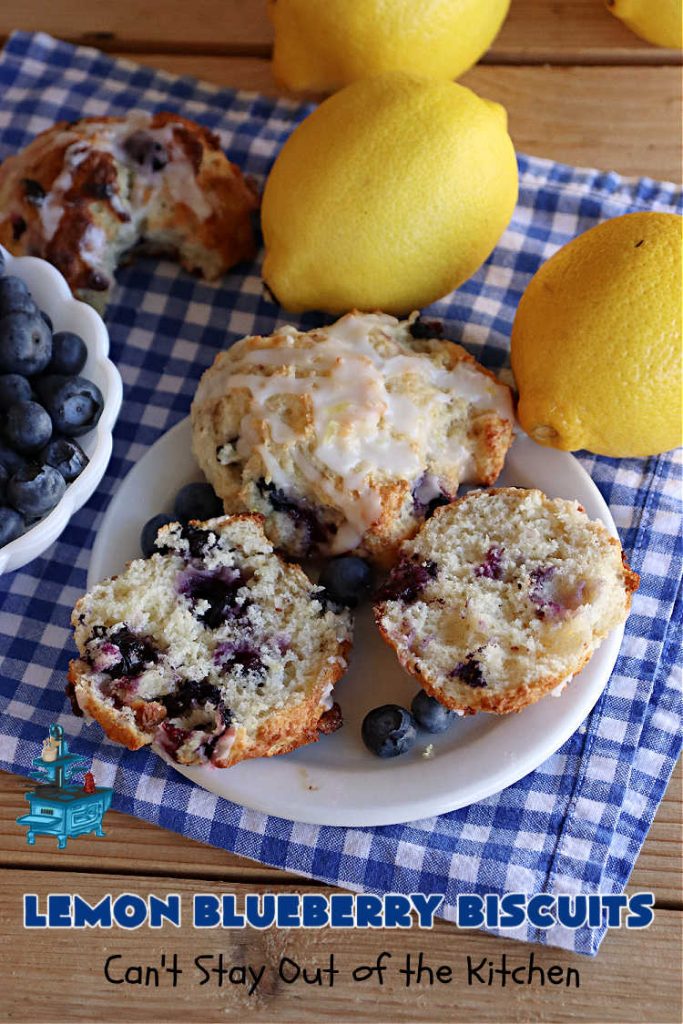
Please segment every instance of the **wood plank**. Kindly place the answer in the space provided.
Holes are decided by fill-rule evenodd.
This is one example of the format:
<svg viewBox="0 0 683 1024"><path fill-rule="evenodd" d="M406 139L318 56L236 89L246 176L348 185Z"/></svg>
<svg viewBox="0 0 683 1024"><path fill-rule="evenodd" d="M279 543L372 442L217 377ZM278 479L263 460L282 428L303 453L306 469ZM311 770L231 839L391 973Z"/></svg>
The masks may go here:
<svg viewBox="0 0 683 1024"><path fill-rule="evenodd" d="M427 1020L431 1022L543 1021L660 1022L671 1024L681 1019L678 961L683 914L661 910L647 931L615 931L607 936L596 959L459 930L441 921L431 930L290 930L196 931L190 923L193 892L235 893L240 903L250 886L178 880L100 876L61 872L7 872L0 900L1 942L4 949L3 1019L24 1022L116 1020L181 1022L213 1020L273 1022ZM36 893L42 900L48 892L79 893L92 904L107 893L180 894L184 913L183 927L150 931L145 925L134 931L68 930L44 932L22 928L23 894ZM580 988L535 983L527 986L466 984L468 955L476 966L487 958L499 967L504 953L510 968L528 964L532 951L536 965L546 969L555 964L578 971ZM175 952L182 971L175 990L163 973L159 987L126 987L109 983L102 972L107 956L121 956L112 966L119 971L131 964L158 966L161 952L169 960ZM204 977L194 966L194 957L223 953L226 964L266 965L262 983L250 998L240 985L217 987L215 974L203 987L197 984ZM446 964L454 971L451 983L406 987L399 970L409 952L414 963L419 951L432 966ZM329 967L332 953L336 970L333 987L287 983L278 976L283 956L312 972ZM351 973L357 966L374 963L382 950L391 954L382 988L374 980L354 984Z"/></svg>
<svg viewBox="0 0 683 1024"><path fill-rule="evenodd" d="M121 875L142 874L231 880L262 884L294 880L301 884L314 886L318 884L183 837L127 815L110 812L107 816L107 837L105 841L86 835L71 843L56 856L54 843L48 839L38 839L34 847L27 847L23 830L17 827L15 819L24 810L24 792L32 783L15 776L0 772L0 868L21 868L109 872ZM680 879L680 840L683 817L681 797L683 788L683 765L679 762L644 845L629 884L630 891L653 891L659 906L682 907Z"/></svg>
<svg viewBox="0 0 683 1024"><path fill-rule="evenodd" d="M4 0L0 8L0 38L14 29L41 30L71 41L117 51L268 55L272 45L272 30L266 14L266 0L196 0L191 5L182 0L164 0L163 7L150 2L141 7L138 0L117 0L116 4L95 1L85 5L76 0ZM489 63L623 63L656 64L681 62L681 53L654 47L637 37L607 11L601 0L513 0L505 25L484 60Z"/></svg>
<svg viewBox="0 0 683 1024"><path fill-rule="evenodd" d="M500 101L508 110L511 135L519 151L581 166L592 166L629 175L646 175L675 182L681 178L680 135L681 76L678 68L510 67L478 66L464 76L462 82L486 97ZM133 59L183 75L193 76L221 85L277 95L279 91L273 80L269 63L263 59L178 56L163 54L135 54Z"/></svg>

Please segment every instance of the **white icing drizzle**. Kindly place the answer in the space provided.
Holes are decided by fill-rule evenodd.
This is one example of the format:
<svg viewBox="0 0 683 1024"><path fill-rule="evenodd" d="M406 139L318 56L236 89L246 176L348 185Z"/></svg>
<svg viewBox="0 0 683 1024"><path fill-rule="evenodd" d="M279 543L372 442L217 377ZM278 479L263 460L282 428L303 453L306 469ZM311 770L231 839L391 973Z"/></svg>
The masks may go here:
<svg viewBox="0 0 683 1024"><path fill-rule="evenodd" d="M335 538L333 553L354 547L382 512L379 485L386 479L405 479L414 484L424 470L426 450L439 453L430 431L429 407L396 390L395 382L412 376L430 389L430 402L461 403L478 410L492 410L503 418L514 421L509 390L465 360L449 370L424 355L398 354L382 355L382 340L394 352L407 326L385 314L349 314L329 327L302 335L291 327L282 328L270 341L269 348L249 347L203 376L194 403L211 402L236 389L245 387L252 396L252 409L242 420L237 452L245 461L256 448L274 485L287 488L287 477L256 424L263 420L270 439L286 449L302 475L320 490L333 507L341 510L348 521ZM306 397L310 403L316 444L312 451L314 458L293 445L300 437L282 416L280 404L270 400L288 396ZM449 460L459 460L461 480L466 480L474 468L466 447L445 441ZM294 347L297 340L305 339L305 347ZM271 372L263 375L257 368L266 366ZM371 331L378 345L370 343Z"/></svg>

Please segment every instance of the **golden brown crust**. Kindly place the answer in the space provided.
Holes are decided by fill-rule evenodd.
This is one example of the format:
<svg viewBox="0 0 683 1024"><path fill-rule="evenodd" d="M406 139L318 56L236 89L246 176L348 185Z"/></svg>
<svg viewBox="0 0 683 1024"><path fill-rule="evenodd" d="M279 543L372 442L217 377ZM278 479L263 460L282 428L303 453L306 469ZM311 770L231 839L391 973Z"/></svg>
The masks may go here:
<svg viewBox="0 0 683 1024"><path fill-rule="evenodd" d="M126 125L130 119L113 117L89 118L72 123L60 122L40 134L20 152L6 159L0 167L0 242L15 255L36 255L53 263L65 277L73 292L81 296L106 291L111 284L110 275L89 255L85 234L94 229L103 231L111 249L119 248L118 237L126 237L125 249L142 241L131 235L131 213L128 207L129 170L108 146L103 134L107 126ZM145 240L148 250L177 255L186 270L199 270L208 278L218 277L238 261L252 258L256 249L249 215L258 205L255 190L223 153L217 136L202 126L170 111L153 114L144 130L156 130L171 126L173 139L187 160L183 164L211 209L210 215L200 218L192 207L169 192L149 224ZM40 210L55 186L60 187L66 172L67 182L61 205L63 212L49 238ZM65 169L65 154L74 143L83 145L85 156L73 166ZM181 245L182 238L191 239L191 245Z"/></svg>

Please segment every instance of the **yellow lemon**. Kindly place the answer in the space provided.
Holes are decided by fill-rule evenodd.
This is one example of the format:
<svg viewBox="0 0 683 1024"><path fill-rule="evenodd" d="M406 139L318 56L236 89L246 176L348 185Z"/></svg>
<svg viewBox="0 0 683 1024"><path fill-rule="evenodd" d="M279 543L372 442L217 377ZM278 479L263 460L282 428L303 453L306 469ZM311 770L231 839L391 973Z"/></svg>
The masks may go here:
<svg viewBox="0 0 683 1024"><path fill-rule="evenodd" d="M637 35L649 42L663 47L683 49L683 7L682 0L605 0L609 10Z"/></svg>
<svg viewBox="0 0 683 1024"><path fill-rule="evenodd" d="M599 454L618 457L654 455L682 444L681 399L681 328L683 295L681 274L683 218L674 214L646 212L629 214L606 221L572 240L547 261L531 280L519 304L512 331L511 361L519 392L518 416L524 429L539 443L566 450L586 449Z"/></svg>
<svg viewBox="0 0 683 1024"><path fill-rule="evenodd" d="M270 0L269 11L275 30L273 63L275 76L287 88L298 91L331 91L358 79L393 70L402 70L437 78L455 78L472 66L487 49L499 30L509 7L508 0L400 0Z"/></svg>
<svg viewBox="0 0 683 1024"><path fill-rule="evenodd" d="M266 182L262 205L262 224L266 251L263 272L266 283L284 307L296 312L315 308L340 314L354 308L404 314L444 296L473 274L490 253L511 217L517 197L517 165L503 107L482 99L467 88L445 80L429 80L397 71L354 83L322 103L293 133L282 149Z"/></svg>

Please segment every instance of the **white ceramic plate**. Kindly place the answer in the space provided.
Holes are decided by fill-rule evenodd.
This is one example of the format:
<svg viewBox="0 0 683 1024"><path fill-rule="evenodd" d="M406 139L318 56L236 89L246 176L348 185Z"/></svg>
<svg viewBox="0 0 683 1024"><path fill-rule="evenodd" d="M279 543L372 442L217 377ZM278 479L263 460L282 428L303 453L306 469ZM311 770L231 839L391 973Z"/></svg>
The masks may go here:
<svg viewBox="0 0 683 1024"><path fill-rule="evenodd" d="M88 466L75 481L67 486L66 492L58 504L49 514L12 542L0 549L0 574L18 569L43 553L62 533L71 517L91 496L103 477L112 452L112 432L122 402L122 381L117 369L109 359L109 336L103 321L93 308L74 298L64 278L57 269L44 260L32 257L13 257L0 246L0 251L5 259L5 272L20 277L26 283L39 307L51 317L55 331L71 330L82 337L88 349L88 357L81 374L96 383L103 394L104 408L96 428L77 440L89 458Z"/></svg>
<svg viewBox="0 0 683 1024"><path fill-rule="evenodd" d="M403 672L389 647L380 639L367 608L357 615L351 668L334 690L343 711L345 726L333 735L281 757L248 761L228 769L171 766L203 788L245 806L295 821L338 826L371 826L411 821L463 807L496 793L528 774L559 748L588 715L609 679L622 640L623 626L611 634L580 675L556 698L550 696L518 714L500 717L482 714L456 721L450 730L440 735L421 734L413 750L397 759L381 760L367 751L360 738L361 720L369 710L388 701L408 706L418 686ZM139 556L139 531L146 520L158 512L172 511L173 497L182 484L202 478L190 452L190 420L185 420L164 435L129 473L109 507L96 540L89 569L89 585L121 570L127 560ZM551 496L579 499L590 517L600 519L616 537L616 530L608 508L588 475L571 455L543 448L521 435L510 450L500 484L538 487ZM422 756L430 742L434 753L429 759Z"/></svg>

